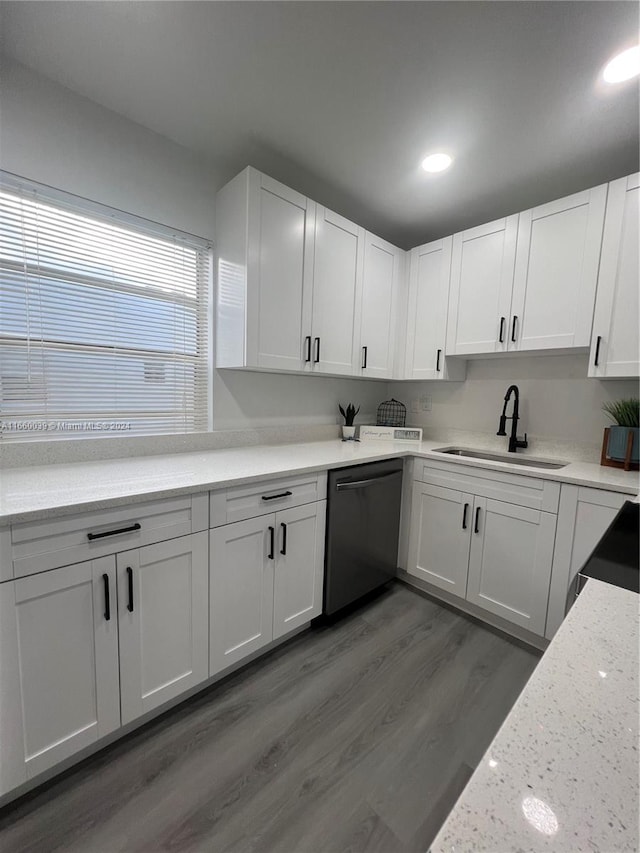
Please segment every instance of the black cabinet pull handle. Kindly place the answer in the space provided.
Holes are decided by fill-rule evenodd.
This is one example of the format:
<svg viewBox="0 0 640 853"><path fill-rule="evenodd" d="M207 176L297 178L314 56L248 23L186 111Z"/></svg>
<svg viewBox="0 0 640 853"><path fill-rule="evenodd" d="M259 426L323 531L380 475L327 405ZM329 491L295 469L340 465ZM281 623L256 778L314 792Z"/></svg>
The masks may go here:
<svg viewBox="0 0 640 853"><path fill-rule="evenodd" d="M320 339L321 338L317 337L314 339L315 351L314 363L319 363L320 359Z"/></svg>
<svg viewBox="0 0 640 853"><path fill-rule="evenodd" d="M110 536L122 534L141 529L141 523L134 523L134 524L126 527L108 531L97 533L88 533L87 536L90 541Z"/></svg>
<svg viewBox="0 0 640 853"><path fill-rule="evenodd" d="M311 362L311 336L305 336L305 363Z"/></svg>
<svg viewBox="0 0 640 853"><path fill-rule="evenodd" d="M479 533L479 523L480 513L481 507L477 507L476 510L475 516L474 531L476 534Z"/></svg>
<svg viewBox="0 0 640 853"><path fill-rule="evenodd" d="M513 316L512 327L511 340L512 342L516 342L516 324L518 319L516 314Z"/></svg>
<svg viewBox="0 0 640 853"><path fill-rule="evenodd" d="M499 341L501 343L505 342L504 341L504 328L506 319L503 315L500 319Z"/></svg>
<svg viewBox="0 0 640 853"><path fill-rule="evenodd" d="M131 567L127 567L126 570L128 578L128 599L127 610L132 613L134 609L133 592L133 571Z"/></svg>
<svg viewBox="0 0 640 853"><path fill-rule="evenodd" d="M275 542L275 529L273 526L269 526L268 528L270 535L270 550L268 554L268 559L274 560L275 553L274 555Z"/></svg>
<svg viewBox="0 0 640 853"><path fill-rule="evenodd" d="M441 354L442 350L438 348L437 353L436 368L436 372L440 372L440 368Z"/></svg>
<svg viewBox="0 0 640 853"><path fill-rule="evenodd" d="M465 503L464 506L463 510L462 529L465 530L467 529L467 515L469 507L469 503Z"/></svg>
<svg viewBox="0 0 640 853"><path fill-rule="evenodd" d="M102 576L104 587L105 604L104 617L105 621L110 621L110 603L109 580L109 576L105 572Z"/></svg>
<svg viewBox="0 0 640 853"><path fill-rule="evenodd" d="M281 493L273 495L267 496L262 496L262 501L267 501L282 498L293 495L291 491L286 491Z"/></svg>
<svg viewBox="0 0 640 853"><path fill-rule="evenodd" d="M367 361L368 349L367 345L362 347L363 351L363 358L362 369L366 369L367 367Z"/></svg>
<svg viewBox="0 0 640 853"><path fill-rule="evenodd" d="M287 526L285 523L281 523L282 535L282 547L280 551L280 555L286 555L287 541Z"/></svg>
<svg viewBox="0 0 640 853"><path fill-rule="evenodd" d="M594 362L594 366L599 366L599 361L600 349L602 338L602 336L597 336Z"/></svg>

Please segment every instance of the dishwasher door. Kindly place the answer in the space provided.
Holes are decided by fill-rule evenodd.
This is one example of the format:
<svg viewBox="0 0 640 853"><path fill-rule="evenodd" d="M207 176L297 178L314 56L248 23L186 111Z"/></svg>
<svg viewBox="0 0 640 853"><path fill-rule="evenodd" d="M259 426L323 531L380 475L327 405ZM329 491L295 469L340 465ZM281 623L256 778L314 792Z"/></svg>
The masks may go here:
<svg viewBox="0 0 640 853"><path fill-rule="evenodd" d="M330 615L392 579L396 575L402 487L403 462L400 458L330 471L328 477L328 496L324 599L323 614Z"/></svg>

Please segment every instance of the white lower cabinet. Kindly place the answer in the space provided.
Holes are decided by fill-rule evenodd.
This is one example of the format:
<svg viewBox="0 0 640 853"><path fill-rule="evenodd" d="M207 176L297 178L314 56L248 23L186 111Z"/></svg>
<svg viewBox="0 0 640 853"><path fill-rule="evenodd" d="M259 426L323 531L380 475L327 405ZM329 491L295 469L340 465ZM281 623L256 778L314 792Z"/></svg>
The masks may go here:
<svg viewBox="0 0 640 853"><path fill-rule="evenodd" d="M0 585L0 796L70 757L143 714L180 695L208 677L208 533L204 531L124 552L34 574Z"/></svg>
<svg viewBox="0 0 640 853"><path fill-rule="evenodd" d="M273 603L273 636L274 640L307 623L322 612L324 544L325 540L326 500L281 511L276 514L277 534L279 538L279 547L276 555Z"/></svg>
<svg viewBox="0 0 640 853"><path fill-rule="evenodd" d="M550 640L560 626L575 594L575 579L600 539L611 523L629 495L605 490L566 484L562 486L558 518L557 533L553 557L553 570L545 636Z"/></svg>
<svg viewBox="0 0 640 853"><path fill-rule="evenodd" d="M559 490L557 484L511 474L485 473L481 478L477 470L437 463L417 466L417 475L423 480L413 484L407 572L435 588L457 597L539 636L544 635L547 612ZM438 484L460 485L459 489ZM541 507L551 508L553 512L542 511Z"/></svg>
<svg viewBox="0 0 640 853"><path fill-rule="evenodd" d="M258 650L271 641L273 604L274 564L271 547L275 531L273 516L264 516L219 527L210 532L210 676Z"/></svg>
<svg viewBox="0 0 640 853"><path fill-rule="evenodd" d="M112 555L30 576L0 585L0 795L57 764L118 728L120 724L120 700L118 658L118 629L115 559Z"/></svg>
<svg viewBox="0 0 640 853"><path fill-rule="evenodd" d="M207 532L200 532L168 541L117 554L118 610L122 723L126 724L192 688L208 678L208 586L209 580Z"/></svg>
<svg viewBox="0 0 640 853"><path fill-rule="evenodd" d="M319 501L219 527L210 532L210 676L215 674L247 657L274 640L303 625L322 612L322 601L324 536L326 501Z"/></svg>
<svg viewBox="0 0 640 853"><path fill-rule="evenodd" d="M466 594L471 531L470 524L473 496L451 489L416 483L413 490L409 560L409 573L464 599Z"/></svg>
<svg viewBox="0 0 640 853"><path fill-rule="evenodd" d="M475 497L468 580L466 597L468 601L537 635L544 635L556 524L556 515L495 500Z"/></svg>

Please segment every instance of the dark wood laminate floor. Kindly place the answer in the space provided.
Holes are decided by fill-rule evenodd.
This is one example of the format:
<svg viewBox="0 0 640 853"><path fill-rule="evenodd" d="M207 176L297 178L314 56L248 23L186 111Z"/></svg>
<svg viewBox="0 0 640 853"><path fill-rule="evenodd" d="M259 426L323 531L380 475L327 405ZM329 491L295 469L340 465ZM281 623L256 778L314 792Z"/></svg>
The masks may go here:
<svg viewBox="0 0 640 853"><path fill-rule="evenodd" d="M0 850L4 853L41 853L58 850L86 853L202 851L209 853L323 853L327 851L377 851L381 853L424 853L535 666L538 655L398 584L378 599L334 625L309 632L94 757L38 793L0 811Z"/></svg>

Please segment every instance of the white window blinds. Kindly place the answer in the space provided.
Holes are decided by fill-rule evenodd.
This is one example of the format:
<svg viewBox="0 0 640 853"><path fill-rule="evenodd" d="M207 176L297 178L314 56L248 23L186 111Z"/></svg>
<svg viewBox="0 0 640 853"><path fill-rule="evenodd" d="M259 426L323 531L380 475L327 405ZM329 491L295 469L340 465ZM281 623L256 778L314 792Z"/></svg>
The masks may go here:
<svg viewBox="0 0 640 853"><path fill-rule="evenodd" d="M210 270L209 252L205 242L137 221L96 205L82 205L56 193L54 198L31 186L1 182L0 191L0 439L19 439L187 432L208 429L207 304Z"/></svg>

